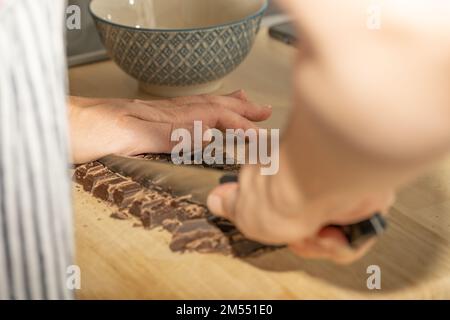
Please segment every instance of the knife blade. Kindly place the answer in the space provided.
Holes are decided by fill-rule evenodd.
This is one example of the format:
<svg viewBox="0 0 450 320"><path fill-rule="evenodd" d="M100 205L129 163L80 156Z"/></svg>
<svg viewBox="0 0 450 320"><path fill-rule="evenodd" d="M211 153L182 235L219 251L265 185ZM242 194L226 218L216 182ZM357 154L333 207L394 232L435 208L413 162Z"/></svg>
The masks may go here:
<svg viewBox="0 0 450 320"><path fill-rule="evenodd" d="M152 185L156 185L170 191L174 195L179 197L190 196L189 200L197 204L206 205L207 196L215 187L221 184L221 179L224 175L222 171L208 168L200 168L192 166L184 166L161 162L143 159L118 156L116 155L109 155L98 160L111 170L124 176L131 178L145 187L149 187Z"/></svg>
<svg viewBox="0 0 450 320"><path fill-rule="evenodd" d="M170 192L175 196L180 197L184 197L188 196L190 201L194 203L206 206L208 195L213 189L221 184L239 181L237 175L226 173L220 170L207 168L173 164L137 158L133 158L114 155L109 155L98 160L104 165L114 172L130 178L146 187L150 187L156 185ZM345 226L333 225L332 226L340 229L346 237L350 246L356 248L371 238L376 236L380 236L386 230L387 222L379 213L375 213L371 218L354 224ZM213 223L219 218L213 216L208 220Z"/></svg>

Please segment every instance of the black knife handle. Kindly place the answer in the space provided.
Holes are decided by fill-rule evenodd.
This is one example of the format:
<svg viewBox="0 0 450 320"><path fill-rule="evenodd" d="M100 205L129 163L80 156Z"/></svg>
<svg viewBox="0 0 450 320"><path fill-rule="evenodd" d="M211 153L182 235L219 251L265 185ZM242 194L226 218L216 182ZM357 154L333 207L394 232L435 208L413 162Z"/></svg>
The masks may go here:
<svg viewBox="0 0 450 320"><path fill-rule="evenodd" d="M238 175L236 174L224 174L220 179L220 184L222 184L238 182Z"/></svg>
<svg viewBox="0 0 450 320"><path fill-rule="evenodd" d="M387 226L386 220L377 212L369 219L360 222L355 224L345 226L335 225L330 226L341 229L345 236L349 244L352 248L356 248L375 236L380 236L385 230ZM238 182L238 176L235 174L224 174L220 179L220 184L231 183Z"/></svg>
<svg viewBox="0 0 450 320"><path fill-rule="evenodd" d="M336 225L332 225L332 226L340 229L345 235L350 246L354 248L358 247L373 237L378 236L384 233L385 229L387 228L387 224L386 220L382 217L380 213L375 213L371 218L360 222L355 224L344 226Z"/></svg>

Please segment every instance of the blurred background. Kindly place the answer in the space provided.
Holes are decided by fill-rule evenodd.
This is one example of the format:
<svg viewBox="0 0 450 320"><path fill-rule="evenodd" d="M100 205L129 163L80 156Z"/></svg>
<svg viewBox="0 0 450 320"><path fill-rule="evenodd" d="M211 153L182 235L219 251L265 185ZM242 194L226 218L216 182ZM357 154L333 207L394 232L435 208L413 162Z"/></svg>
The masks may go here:
<svg viewBox="0 0 450 320"><path fill-rule="evenodd" d="M69 66L73 66L81 64L96 62L107 58L106 53L101 43L88 9L89 4L91 0L68 0L68 11L67 16L71 16L75 12L70 10L73 5L80 9L81 29L67 30L66 36L67 40L67 53ZM286 18L275 5L273 0L269 0L269 7L262 24L265 27L286 21ZM72 9L77 10L77 9L72 7Z"/></svg>

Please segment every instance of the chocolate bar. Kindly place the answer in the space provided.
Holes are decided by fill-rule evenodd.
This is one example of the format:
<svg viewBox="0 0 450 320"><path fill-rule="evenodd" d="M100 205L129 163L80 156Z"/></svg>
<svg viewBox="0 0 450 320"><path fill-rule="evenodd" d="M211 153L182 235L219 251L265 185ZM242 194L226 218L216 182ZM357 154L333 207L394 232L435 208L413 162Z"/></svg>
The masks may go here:
<svg viewBox="0 0 450 320"><path fill-rule="evenodd" d="M150 184L144 187L130 178L114 173L97 161L76 167L73 177L73 180L81 185L85 191L90 192L95 197L114 205L117 209L110 217L121 220L134 218L141 221L133 226L142 226L147 229L161 227L172 234L170 245L171 250L180 252L193 251L205 253L213 253L230 254L240 257L246 257L278 248L268 246L246 239L231 222L211 215L206 207L189 202L189 196L177 197L158 186ZM170 155L144 155L140 158L156 161L170 161Z"/></svg>
<svg viewBox="0 0 450 320"><path fill-rule="evenodd" d="M93 196L103 200L106 201L112 201L113 199L112 194L114 189L117 185L126 181L124 178L114 175L109 178L102 180L98 181L95 186L94 188L93 186L92 192Z"/></svg>
<svg viewBox="0 0 450 320"><path fill-rule="evenodd" d="M120 207L124 208L131 204L133 200L133 196L134 196L143 189L141 185L133 181L126 181L126 182L117 187L113 192L112 198L113 198L114 203Z"/></svg>
<svg viewBox="0 0 450 320"><path fill-rule="evenodd" d="M103 179L112 177L115 175L107 169L103 167L97 167L99 166L88 169L85 175L82 179L81 185L82 185L84 190L87 191L91 191L93 188L96 182Z"/></svg>
<svg viewBox="0 0 450 320"><path fill-rule="evenodd" d="M208 253L213 252L230 253L230 248L228 239L224 233L213 225L209 223L206 219L196 219L183 222L174 232L172 241L170 244L170 248L174 251L179 251L194 250L199 252Z"/></svg>
<svg viewBox="0 0 450 320"><path fill-rule="evenodd" d="M209 165L204 163L198 164L194 164L192 161L192 165L204 167L233 172L238 172L240 168L240 164L239 166L234 159L227 158L224 154L223 164L211 164ZM137 157L153 161L167 162L172 163L171 154L144 154ZM190 157L193 162L195 156L193 153Z"/></svg>

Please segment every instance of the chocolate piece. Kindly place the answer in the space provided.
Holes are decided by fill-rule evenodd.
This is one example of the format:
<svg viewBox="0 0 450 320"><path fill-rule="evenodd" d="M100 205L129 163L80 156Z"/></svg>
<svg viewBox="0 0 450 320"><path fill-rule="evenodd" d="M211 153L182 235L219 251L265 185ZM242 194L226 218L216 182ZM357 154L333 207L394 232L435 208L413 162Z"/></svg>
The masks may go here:
<svg viewBox="0 0 450 320"><path fill-rule="evenodd" d="M198 205L190 204L189 204L184 207L182 211L180 211L179 216L180 220L188 220L202 218L206 217L207 215L208 210L204 207Z"/></svg>
<svg viewBox="0 0 450 320"><path fill-rule="evenodd" d="M144 212L150 210L153 206L157 206L165 201L165 199L158 199L152 200L145 197L133 201L129 211L131 214L137 217L141 217L143 213Z"/></svg>
<svg viewBox="0 0 450 320"><path fill-rule="evenodd" d="M113 175L110 171L103 167L96 167L94 168L88 169L88 170L84 178L81 183L85 191L91 191L97 181L110 177L114 176Z"/></svg>
<svg viewBox="0 0 450 320"><path fill-rule="evenodd" d="M223 232L231 236L237 232L236 228L230 221L223 218L211 215L207 217L208 221L213 224L217 227Z"/></svg>
<svg viewBox="0 0 450 320"><path fill-rule="evenodd" d="M119 210L110 215L113 218L122 220L129 219L131 214L142 221L139 223L133 223L133 227L141 226L148 228L161 227L173 234L170 248L174 251L194 251L207 253L214 252L242 257L250 256L278 248L264 245L247 239L238 231L232 223L224 219L212 216L208 211L206 207L189 202L190 196L177 197L161 187L150 183L144 187L129 178L125 178L111 171L97 161L77 167L72 178L82 186L84 190L89 191L96 197L119 206ZM170 155L145 155L139 157L150 160L171 162ZM222 165L221 170L236 170L226 165ZM218 166L208 166L218 168Z"/></svg>
<svg viewBox="0 0 450 320"><path fill-rule="evenodd" d="M128 181L123 184L119 186L113 191L113 195L112 195L114 203L120 207L124 208L130 205L134 199L133 196L137 194L138 192L142 190L142 189L141 185L133 181Z"/></svg>
<svg viewBox="0 0 450 320"><path fill-rule="evenodd" d="M196 219L194 220L188 220L184 222L175 230L170 247L174 251L178 251L193 250L205 253L210 252L219 252L227 254L230 252L229 242L226 236L217 228L203 219Z"/></svg>
<svg viewBox="0 0 450 320"><path fill-rule="evenodd" d="M137 200L135 200L133 201L131 206L129 210L130 214L131 214L136 217L141 217L141 210L143 202L143 200L141 199Z"/></svg>
<svg viewBox="0 0 450 320"><path fill-rule="evenodd" d="M109 178L101 181L98 181L92 191L93 196L101 199L107 201L112 201L112 193L114 186L127 180L124 179L124 178L114 175Z"/></svg>
<svg viewBox="0 0 450 320"><path fill-rule="evenodd" d="M178 214L178 210L168 207L162 207L164 208L154 209L151 213L151 227L155 227L159 225L162 225L165 220L172 220L177 218Z"/></svg>
<svg viewBox="0 0 450 320"><path fill-rule="evenodd" d="M96 162L92 162L87 164L77 166L75 169L73 177L73 180L81 184L85 177L89 169L96 167L103 167L100 163Z"/></svg>
<svg viewBox="0 0 450 320"><path fill-rule="evenodd" d="M232 242L231 246L233 254L238 257L246 257L254 255L256 255L269 248L268 247L268 246L246 239L242 239L241 241Z"/></svg>
<svg viewBox="0 0 450 320"><path fill-rule="evenodd" d="M128 213L127 215L126 213L122 211L118 211L113 213L109 216L112 218L120 220L125 220L129 219Z"/></svg>
<svg viewBox="0 0 450 320"><path fill-rule="evenodd" d="M181 222L179 220L175 219L165 219L162 223L162 227L166 230L172 233L173 232L181 225Z"/></svg>
<svg viewBox="0 0 450 320"><path fill-rule="evenodd" d="M215 169L229 171L234 172L238 172L240 168L240 165L236 163L236 160L229 157L228 157L224 154L223 160L223 164L213 164L209 165L203 162L204 163L198 164L192 164L194 165L202 167L213 168ZM154 161L167 162L172 163L171 155L169 154L147 154L143 156L143 157L144 159ZM193 152L191 155L191 160L193 161L195 156ZM140 155L139 158L143 158ZM227 160L229 163L231 164L227 164Z"/></svg>
<svg viewBox="0 0 450 320"><path fill-rule="evenodd" d="M178 210L169 205L166 199L158 199L155 200L144 202L140 200L135 201L130 209L130 213L140 218L145 228L153 228L162 225L163 221L167 219L176 219Z"/></svg>
<svg viewBox="0 0 450 320"><path fill-rule="evenodd" d="M151 216L149 212L143 212L140 217L143 227L147 229L150 229L151 223Z"/></svg>

